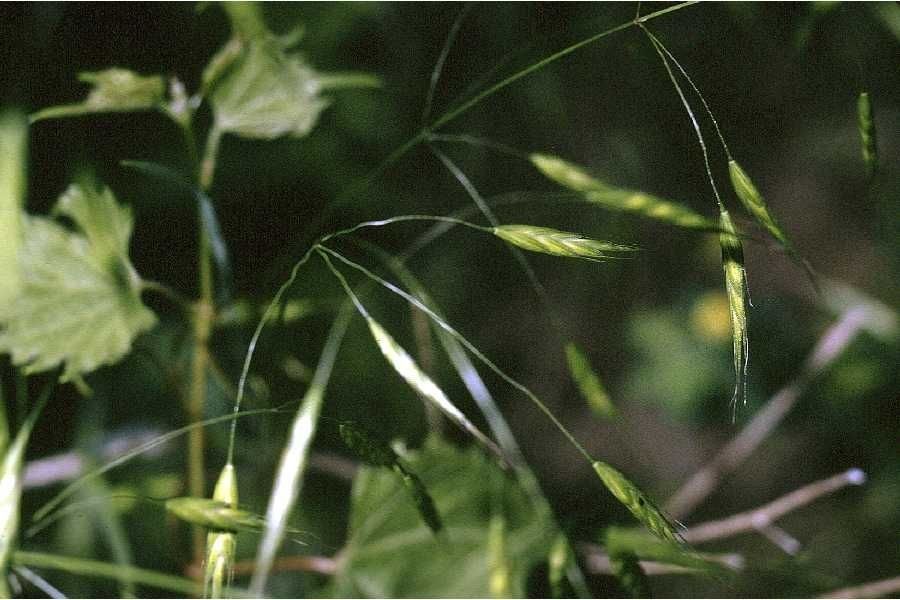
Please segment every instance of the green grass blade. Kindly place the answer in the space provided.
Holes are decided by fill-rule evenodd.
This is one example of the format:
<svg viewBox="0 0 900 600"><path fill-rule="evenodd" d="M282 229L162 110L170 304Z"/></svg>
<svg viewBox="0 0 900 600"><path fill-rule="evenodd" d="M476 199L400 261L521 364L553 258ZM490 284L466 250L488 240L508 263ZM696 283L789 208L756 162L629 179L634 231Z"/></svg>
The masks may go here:
<svg viewBox="0 0 900 600"><path fill-rule="evenodd" d="M69 484L55 496L40 507L34 514L32 518L33 522L41 521L63 502L92 479L99 477L113 469L163 444L186 434L193 430L231 421L244 417L267 414L276 414L286 412L281 408L266 408L245 411L216 417L193 423L171 431L145 443L109 462L85 474Z"/></svg>
<svg viewBox="0 0 900 600"><path fill-rule="evenodd" d="M193 597L199 596L202 592L202 586L188 579L136 567L130 567L98 561L52 554L34 552L16 551L12 557L12 563L40 569L58 570L77 575L109 579L120 582L129 581L142 585Z"/></svg>
<svg viewBox="0 0 900 600"><path fill-rule="evenodd" d="M583 352L574 342L569 342L565 348L567 362L571 376L588 405L595 415L606 420L616 416L618 412L601 381L592 368L587 357Z"/></svg>
<svg viewBox="0 0 900 600"><path fill-rule="evenodd" d="M55 386L50 383L33 407L0 461L0 597L7 598L11 597L7 584L7 574L18 536L22 490L23 463L27 445L32 431Z"/></svg>
<svg viewBox="0 0 900 600"><path fill-rule="evenodd" d="M549 409L544 402L527 387L510 376L501 369L467 339L436 313L415 297L360 265L332 250L323 246L319 246L320 251L334 257L346 265L358 271L388 290L398 295L423 312L437 325L450 334L480 361L510 385L522 393L545 415L573 446L588 462L593 463L593 459L587 451ZM339 272L334 273L346 284ZM366 310L360 306L361 311Z"/></svg>
<svg viewBox="0 0 900 600"><path fill-rule="evenodd" d="M286 533L288 520L299 497L310 448L315 434L325 393L341 343L352 316L352 306L348 302L342 309L332 326L311 383L292 424L288 441L283 449L267 508L265 529L257 551L256 566L250 588L253 595L262 596L277 553Z"/></svg>
<svg viewBox="0 0 900 600"><path fill-rule="evenodd" d="M688 546L657 538L648 534L644 530L631 528L608 527L604 535L604 545L609 555L614 556L625 554L634 554L638 559L685 567L703 575L718 576L728 573L727 568L720 563L709 560L691 550Z"/></svg>

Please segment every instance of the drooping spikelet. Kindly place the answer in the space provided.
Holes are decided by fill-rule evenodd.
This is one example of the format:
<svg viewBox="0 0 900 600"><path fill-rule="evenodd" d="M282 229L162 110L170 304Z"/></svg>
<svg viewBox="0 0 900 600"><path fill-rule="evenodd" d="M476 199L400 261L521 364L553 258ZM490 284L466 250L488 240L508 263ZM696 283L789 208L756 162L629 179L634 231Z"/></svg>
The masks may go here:
<svg viewBox="0 0 900 600"><path fill-rule="evenodd" d="M366 317L367 322L371 333L382 353L397 373L417 392L423 397L434 404L453 421L494 452L501 455L495 444L470 421L450 400L431 378L422 371L411 357L377 321L370 317Z"/></svg>
<svg viewBox="0 0 900 600"><path fill-rule="evenodd" d="M443 522L437 510L433 499L421 479L403 463L395 451L389 446L361 427L346 421L339 426L340 435L345 444L367 463L374 466L390 468L397 474L409 493L422 519L432 532L437 533L443 528Z"/></svg>
<svg viewBox="0 0 900 600"><path fill-rule="evenodd" d="M861 142L862 155L867 174L870 178L874 175L878 168L878 161L877 142L873 108L871 100L867 92L861 92L858 98L857 106L858 126Z"/></svg>
<svg viewBox="0 0 900 600"><path fill-rule="evenodd" d="M601 461L595 461L593 465L594 469L607 489L650 531L662 539L675 543L683 543L674 526L662 511L633 483L619 471L608 464Z"/></svg>
<svg viewBox="0 0 900 600"><path fill-rule="evenodd" d="M720 225L724 232L720 236L720 244L722 251L722 259L732 327L733 347L733 357L736 383L732 403L736 404L738 400L746 403L746 371L749 354L749 345L747 321L748 287L745 269L742 244L727 210L720 211Z"/></svg>
<svg viewBox="0 0 900 600"><path fill-rule="evenodd" d="M618 253L634 251L636 247L594 240L575 233L537 226L515 224L513 225L501 225L492 229L493 233L505 241L518 247L526 250L564 257L578 258L595 261L612 258Z"/></svg>
<svg viewBox="0 0 900 600"><path fill-rule="evenodd" d="M609 395L598 376L594 372L586 355L571 341L565 348L568 366L572 378L584 398L593 412L600 418L613 418L618 412L611 400Z"/></svg>
<svg viewBox="0 0 900 600"><path fill-rule="evenodd" d="M207 543L204 573L204 595L208 598L222 598L224 590L231 585L233 577L233 570L236 554L236 534L232 531L210 530L207 536ZM229 508L236 509L238 504L238 492L235 469L232 463L227 463L223 469L214 489L213 500L225 503Z"/></svg>
<svg viewBox="0 0 900 600"><path fill-rule="evenodd" d="M578 166L558 157L544 154L532 154L530 158L532 163L542 174L561 185L581 194L586 201L602 206L608 209L633 213L684 228L692 229L713 230L717 228L716 222L697 213L685 205L642 192L610 185L597 179Z"/></svg>

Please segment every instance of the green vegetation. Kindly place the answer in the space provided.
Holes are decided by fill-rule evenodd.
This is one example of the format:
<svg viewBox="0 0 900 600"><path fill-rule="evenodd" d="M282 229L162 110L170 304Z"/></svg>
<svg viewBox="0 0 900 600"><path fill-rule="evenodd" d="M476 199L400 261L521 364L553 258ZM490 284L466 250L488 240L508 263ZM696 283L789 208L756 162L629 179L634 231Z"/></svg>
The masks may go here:
<svg viewBox="0 0 900 600"><path fill-rule="evenodd" d="M891 136L900 115L898 6L835 4L299 4L235 2L168 5L21 4L5 7L0 36L9 46L0 129L0 597L415 597L880 596L900 593L898 419L897 231L898 149Z"/></svg>

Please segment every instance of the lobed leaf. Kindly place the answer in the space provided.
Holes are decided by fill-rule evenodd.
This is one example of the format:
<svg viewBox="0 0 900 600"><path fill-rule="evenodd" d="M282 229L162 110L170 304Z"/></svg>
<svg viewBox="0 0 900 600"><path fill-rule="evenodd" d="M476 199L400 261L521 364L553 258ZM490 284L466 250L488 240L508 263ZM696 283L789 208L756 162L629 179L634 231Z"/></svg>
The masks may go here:
<svg viewBox="0 0 900 600"><path fill-rule="evenodd" d="M673 524L657 505L653 502L633 483L622 473L606 463L598 460L593 463L594 469L607 489L613 494L615 498L629 510L647 529L660 538L675 543L681 543L681 539Z"/></svg>
<svg viewBox="0 0 900 600"><path fill-rule="evenodd" d="M592 368L586 356L574 342L569 342L565 348L568 367L573 380L591 409L598 417L610 419L618 414L618 413L601 381Z"/></svg>
<svg viewBox="0 0 900 600"><path fill-rule="evenodd" d="M0 352L10 353L14 364L24 367L27 372L45 371L63 365L62 381L72 380L101 366L115 362L128 352L134 338L154 325L156 316L140 301L141 280L128 259L128 245L132 229L132 218L129 209L117 204L110 190L83 182L69 187L56 204L55 214L71 218L79 231L70 231L49 218L24 216L24 240L18 263L22 286L14 301L5 307L0 306Z"/></svg>
<svg viewBox="0 0 900 600"><path fill-rule="evenodd" d="M642 216L662 221L683 228L709 230L717 230L717 223L697 213L685 205L661 198L642 192L613 186L599 180L589 174L582 168L558 157L545 154L533 154L529 156L533 165L544 175L555 182L580 194L586 201L613 210L635 213Z"/></svg>
<svg viewBox="0 0 900 600"><path fill-rule="evenodd" d="M143 76L131 70L119 68L111 68L102 71L80 73L78 77L80 81L91 84L92 88L85 101L75 104L57 106L46 108L32 114L30 118L32 122L45 119L72 117L98 113L143 111L162 107L165 94L165 82L163 77L159 75Z"/></svg>
<svg viewBox="0 0 900 600"><path fill-rule="evenodd" d="M595 261L612 257L617 253L635 251L634 247L589 239L579 234L543 227L528 225L503 225L491 228L493 233L505 241L513 245L526 250L564 257L579 258Z"/></svg>
<svg viewBox="0 0 900 600"><path fill-rule="evenodd" d="M421 477L443 519L444 531L441 536L433 536L422 524L417 510L402 498L406 495L403 482L382 468L366 467L359 470L353 484L348 539L334 579L335 596L343 597L490 597L491 568L488 549L491 518L495 492L491 483L506 476L476 448L461 450L431 436L420 450L402 455L403 461ZM546 557L547 548L558 533L551 516L536 510L528 495L515 482L509 481L509 486L503 497L506 555L517 559L509 562L509 594L514 597L524 597L526 576L535 564Z"/></svg>
<svg viewBox="0 0 900 600"><path fill-rule="evenodd" d="M721 227L725 233L720 234L720 244L722 251L722 260L731 319L733 343L733 359L736 382L732 403L736 404L739 399L746 403L746 371L749 358L749 344L746 309L749 296L743 253L742 244L727 210L722 209L720 213Z"/></svg>
<svg viewBox="0 0 900 600"><path fill-rule="evenodd" d="M222 131L248 138L263 139L274 139L282 136L303 137L311 131L328 102L320 94L321 88L318 73L298 55L288 55L273 38L255 38L248 41L231 41L213 59L204 76L217 127Z"/></svg>

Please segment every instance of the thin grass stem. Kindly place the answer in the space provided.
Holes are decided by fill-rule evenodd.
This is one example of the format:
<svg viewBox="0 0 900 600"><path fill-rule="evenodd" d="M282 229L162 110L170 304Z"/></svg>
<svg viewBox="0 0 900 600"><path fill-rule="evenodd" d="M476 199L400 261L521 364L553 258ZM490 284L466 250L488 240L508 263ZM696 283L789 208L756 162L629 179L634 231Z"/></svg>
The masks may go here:
<svg viewBox="0 0 900 600"><path fill-rule="evenodd" d="M437 324L456 339L478 359L510 385L522 393L532 401L539 410L545 414L575 448L589 463L593 464L594 460L584 447L558 419L546 405L527 387L508 375L455 329L451 326L426 305L412 295L380 277L363 266L320 244L317 247L352 268L358 271L388 290L402 297L427 315ZM351 298L356 297L350 290Z"/></svg>

